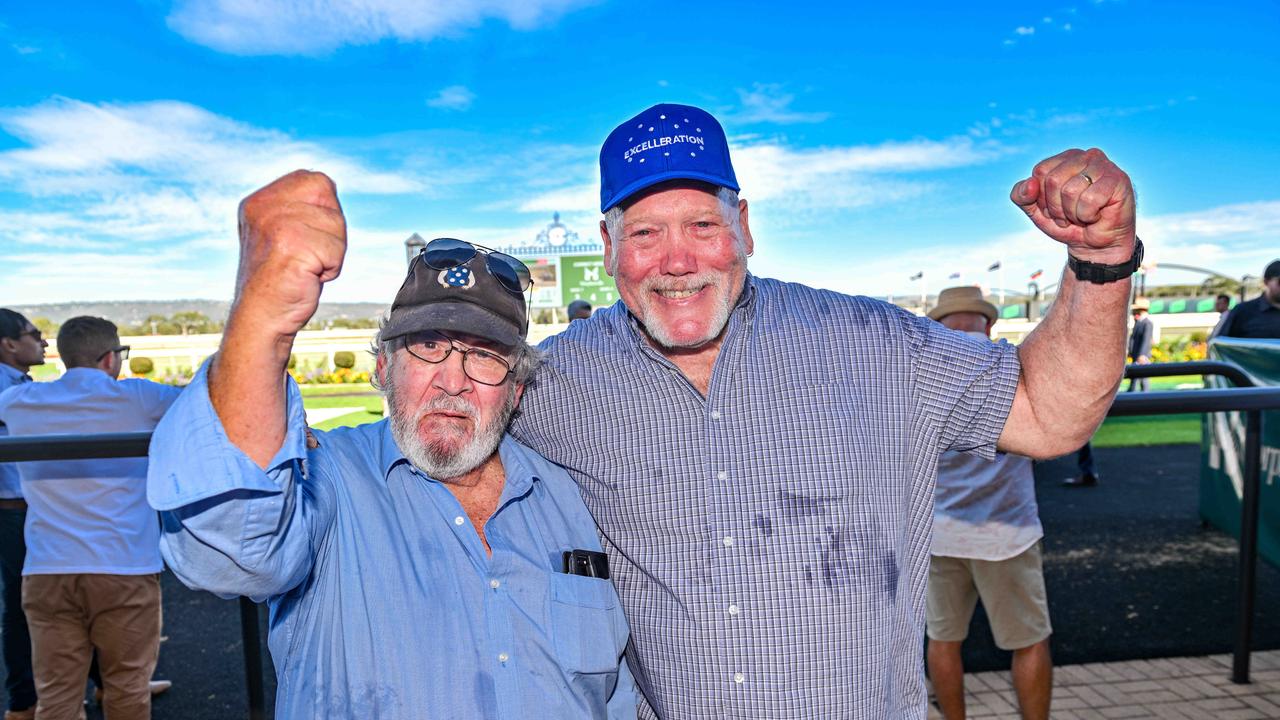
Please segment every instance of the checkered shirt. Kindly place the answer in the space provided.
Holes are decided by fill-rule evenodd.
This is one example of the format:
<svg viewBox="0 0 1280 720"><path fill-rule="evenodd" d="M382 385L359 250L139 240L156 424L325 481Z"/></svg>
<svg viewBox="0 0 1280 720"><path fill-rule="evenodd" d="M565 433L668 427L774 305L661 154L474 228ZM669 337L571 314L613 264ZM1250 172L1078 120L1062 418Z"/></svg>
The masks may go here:
<svg viewBox="0 0 1280 720"><path fill-rule="evenodd" d="M935 469L942 449L971 450L990 458L1012 403L1020 369L1014 346L978 341L879 301L750 276L729 323L705 399L672 364L643 341L634 319L620 302L544 343L549 360L525 395L514 433L572 473L599 527L616 585L633 629L631 666L652 707L640 709L643 718L926 718L921 652Z"/></svg>

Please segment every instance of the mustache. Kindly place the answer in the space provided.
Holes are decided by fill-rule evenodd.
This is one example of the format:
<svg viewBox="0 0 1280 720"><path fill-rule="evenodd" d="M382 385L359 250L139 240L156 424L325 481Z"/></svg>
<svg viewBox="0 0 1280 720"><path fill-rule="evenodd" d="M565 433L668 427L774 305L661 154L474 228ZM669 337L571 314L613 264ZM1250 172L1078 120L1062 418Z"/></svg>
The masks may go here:
<svg viewBox="0 0 1280 720"><path fill-rule="evenodd" d="M469 401L457 396L439 395L419 405L417 409L420 416L435 411L444 411L462 414L474 419L478 416L478 408Z"/></svg>
<svg viewBox="0 0 1280 720"><path fill-rule="evenodd" d="M720 278L718 273L704 271L693 275L676 278L662 277L654 277L647 280L643 283L643 289L647 291L684 291L695 290L707 285L714 285Z"/></svg>

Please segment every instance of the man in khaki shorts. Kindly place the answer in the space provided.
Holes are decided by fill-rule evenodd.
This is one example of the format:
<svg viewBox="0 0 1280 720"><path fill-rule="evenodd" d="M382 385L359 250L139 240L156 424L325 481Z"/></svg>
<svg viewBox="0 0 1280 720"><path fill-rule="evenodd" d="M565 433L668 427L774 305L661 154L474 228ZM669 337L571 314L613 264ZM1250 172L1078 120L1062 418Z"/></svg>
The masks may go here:
<svg viewBox="0 0 1280 720"><path fill-rule="evenodd" d="M1023 456L999 454L994 462L955 452L946 452L939 459L933 535L927 597L927 664L940 710L948 720L965 718L961 648L979 597L988 615L997 647L1013 652L1012 679L1022 717L1027 720L1048 718L1051 695L1052 667L1049 645L1051 632L1042 567L1040 541L1044 534L1038 516L1031 460ZM945 289L930 316L945 326L988 340L998 313L976 286Z"/></svg>

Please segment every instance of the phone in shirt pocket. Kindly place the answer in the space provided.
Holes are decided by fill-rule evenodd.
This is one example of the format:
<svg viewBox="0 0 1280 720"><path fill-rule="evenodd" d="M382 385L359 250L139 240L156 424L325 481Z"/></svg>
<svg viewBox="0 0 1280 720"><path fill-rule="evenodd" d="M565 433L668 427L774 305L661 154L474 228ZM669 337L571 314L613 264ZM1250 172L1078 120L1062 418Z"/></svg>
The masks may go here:
<svg viewBox="0 0 1280 720"><path fill-rule="evenodd" d="M570 673L612 673L617 671L619 658L626 644L628 631L615 589L610 580L564 573L552 573L550 579L549 599L551 631L555 651L563 668Z"/></svg>

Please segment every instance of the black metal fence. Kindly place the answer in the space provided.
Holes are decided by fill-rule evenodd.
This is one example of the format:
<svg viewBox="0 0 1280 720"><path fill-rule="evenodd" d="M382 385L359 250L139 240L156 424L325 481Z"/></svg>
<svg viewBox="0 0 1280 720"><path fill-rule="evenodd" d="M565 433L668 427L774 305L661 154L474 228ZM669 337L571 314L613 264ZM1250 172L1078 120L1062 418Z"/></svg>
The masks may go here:
<svg viewBox="0 0 1280 720"><path fill-rule="evenodd" d="M1280 387L1255 387L1250 377L1237 365L1219 361L1129 365L1124 372L1127 378L1159 377L1185 375L1220 375L1235 384L1234 388L1120 393L1110 410L1108 416L1124 416L1235 411L1246 412L1246 441L1239 565L1239 592L1232 675L1232 682L1248 683L1256 591L1258 509L1260 477L1262 410L1280 409ZM78 436L0 437L0 462L83 459L146 456L151 433L144 432ZM250 720L260 720L266 716L259 606L243 596L239 601Z"/></svg>

